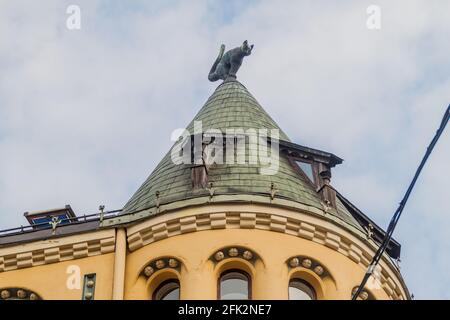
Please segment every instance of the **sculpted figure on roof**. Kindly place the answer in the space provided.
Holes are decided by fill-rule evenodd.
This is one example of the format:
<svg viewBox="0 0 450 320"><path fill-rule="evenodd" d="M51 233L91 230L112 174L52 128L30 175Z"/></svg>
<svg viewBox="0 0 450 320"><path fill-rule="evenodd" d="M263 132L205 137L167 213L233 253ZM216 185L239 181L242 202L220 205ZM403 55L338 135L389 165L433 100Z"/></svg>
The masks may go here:
<svg viewBox="0 0 450 320"><path fill-rule="evenodd" d="M244 57L250 55L254 46L255 45L248 45L248 41L246 39L241 46L230 50L225 53L225 45L222 44L220 50L219 55L213 65L207 78L212 82L214 82L220 79L225 80L229 77L236 78L236 74L242 64Z"/></svg>

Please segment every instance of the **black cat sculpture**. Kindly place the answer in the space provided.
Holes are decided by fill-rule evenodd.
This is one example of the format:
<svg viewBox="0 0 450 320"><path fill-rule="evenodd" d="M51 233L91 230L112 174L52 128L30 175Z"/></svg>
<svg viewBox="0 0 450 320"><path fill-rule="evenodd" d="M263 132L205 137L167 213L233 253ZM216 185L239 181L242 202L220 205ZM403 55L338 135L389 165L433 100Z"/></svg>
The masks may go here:
<svg viewBox="0 0 450 320"><path fill-rule="evenodd" d="M249 46L247 40L239 47L235 48L228 51L224 54L225 49L225 45L222 44L220 50L219 55L214 63L208 76L208 78L212 83L220 79L225 80L229 77L236 78L236 74L242 64L244 57L250 55L254 46L254 45Z"/></svg>

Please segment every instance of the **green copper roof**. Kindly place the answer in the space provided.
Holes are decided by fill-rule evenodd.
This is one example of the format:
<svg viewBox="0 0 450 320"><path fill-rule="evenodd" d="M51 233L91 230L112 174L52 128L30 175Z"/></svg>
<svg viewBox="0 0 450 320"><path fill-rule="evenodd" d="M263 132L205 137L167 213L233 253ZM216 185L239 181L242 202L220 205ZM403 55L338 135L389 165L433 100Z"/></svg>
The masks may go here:
<svg viewBox="0 0 450 320"><path fill-rule="evenodd" d="M269 129L276 129L280 130L280 140L290 141L287 136L259 104L256 100L240 82L227 80L218 87L186 129L190 132L193 132L194 121L202 121L203 130L212 129L218 129L224 132L227 129L233 128L254 129L264 128Z"/></svg>
<svg viewBox="0 0 450 320"><path fill-rule="evenodd" d="M320 198L313 186L309 183L294 169L285 156L281 153L278 173L274 175L261 175L259 165L239 164L232 164L214 165L209 169L208 176L209 180L213 185L214 195L263 195L270 197L272 182L276 190L276 197L290 200L318 208L323 209ZM188 126L187 130L192 134L194 133L194 121L202 121L203 131L210 129L220 129L223 133L228 128L280 129L280 140L290 141L286 135L271 118L242 84L235 81L226 81L220 85ZM164 204L209 195L209 189L193 189L191 179L191 165L175 165L171 159L170 150L152 173L124 207L124 213L136 212L154 207L158 201L155 193L159 192L159 204ZM359 225L342 205L334 215L358 227Z"/></svg>

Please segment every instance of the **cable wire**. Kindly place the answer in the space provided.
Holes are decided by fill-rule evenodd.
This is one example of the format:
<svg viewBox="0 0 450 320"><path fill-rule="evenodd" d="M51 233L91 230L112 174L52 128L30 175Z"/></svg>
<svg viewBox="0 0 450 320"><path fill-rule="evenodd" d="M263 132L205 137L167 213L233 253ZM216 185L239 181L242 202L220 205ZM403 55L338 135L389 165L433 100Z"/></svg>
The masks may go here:
<svg viewBox="0 0 450 320"><path fill-rule="evenodd" d="M430 144L427 149L425 154L405 194L393 216L387 229L385 237L379 247L372 260L369 266L361 283L356 291L353 295L352 300L356 300L361 293L363 289L379 262L391 239L395 228L400 218L404 208L412 191L421 172L434 148L445 128L449 120L450 114L450 105L449 105L444 115L440 126Z"/></svg>

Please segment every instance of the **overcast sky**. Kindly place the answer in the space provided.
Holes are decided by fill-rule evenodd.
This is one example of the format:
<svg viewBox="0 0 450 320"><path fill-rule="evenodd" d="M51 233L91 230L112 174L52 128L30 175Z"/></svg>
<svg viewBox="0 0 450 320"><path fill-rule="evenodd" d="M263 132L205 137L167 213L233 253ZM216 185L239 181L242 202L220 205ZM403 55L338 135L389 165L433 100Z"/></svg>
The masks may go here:
<svg viewBox="0 0 450 320"><path fill-rule="evenodd" d="M78 215L96 212L99 204L105 204L108 210L121 208L145 179L171 146L170 135L173 130L187 125L218 84L207 82L207 74L222 42L230 48L240 45L246 39L255 44L252 56L247 59L237 76L294 142L334 153L346 160L333 171L332 184L369 216L385 229L450 102L450 2L446 0L398 1L260 1L86 1L77 0L39 1L0 0L0 229L26 224L22 212L72 205ZM405 210L394 236L402 245L402 272L411 292L418 298L450 298L450 240L449 177L450 140L448 129L432 155ZM81 30L68 30L66 9L72 3L81 7ZM372 4L381 7L381 30L367 29L367 7Z"/></svg>

